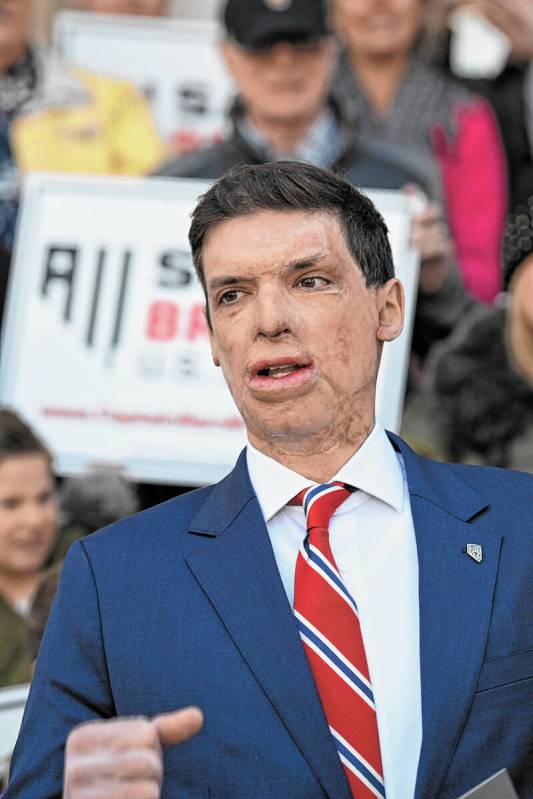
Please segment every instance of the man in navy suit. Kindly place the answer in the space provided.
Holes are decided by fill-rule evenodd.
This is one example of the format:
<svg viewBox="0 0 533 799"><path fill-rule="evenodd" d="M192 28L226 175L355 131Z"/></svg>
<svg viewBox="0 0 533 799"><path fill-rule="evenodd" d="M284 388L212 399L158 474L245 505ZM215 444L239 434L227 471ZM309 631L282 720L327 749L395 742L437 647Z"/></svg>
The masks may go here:
<svg viewBox="0 0 533 799"><path fill-rule="evenodd" d="M533 630L531 564L533 480L525 474L436 463L415 455L399 438L386 434L374 417L376 377L383 343L399 336L403 321L403 292L394 274L386 227L371 203L345 181L308 164L280 163L238 168L221 179L198 201L190 232L193 258L205 291L214 363L221 367L247 427L249 443L230 475L214 486L196 491L125 520L72 546L42 645L5 799L60 797L63 784L66 799L85 797L230 797L234 799L351 799L351 791L293 615L295 564L307 532L302 509L290 503L303 488L336 480L356 488L335 513L329 525L330 544L342 582L356 600L375 702L385 789L388 799L454 799L498 770L507 766L522 798L533 796Z"/></svg>

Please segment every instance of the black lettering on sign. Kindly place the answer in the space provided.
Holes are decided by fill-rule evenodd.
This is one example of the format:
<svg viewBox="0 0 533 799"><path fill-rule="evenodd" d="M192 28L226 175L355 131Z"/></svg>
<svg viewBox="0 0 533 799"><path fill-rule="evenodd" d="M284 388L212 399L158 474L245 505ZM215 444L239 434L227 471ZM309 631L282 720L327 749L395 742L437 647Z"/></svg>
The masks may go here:
<svg viewBox="0 0 533 799"><path fill-rule="evenodd" d="M100 293L101 293L102 281L106 259L106 250L100 249L97 255L97 263L92 294L86 339L87 346L92 347L94 343L94 337L98 314Z"/></svg>
<svg viewBox="0 0 533 799"><path fill-rule="evenodd" d="M161 253L158 263L158 286L162 288L180 288L191 285L194 280L194 271L190 251L176 250L171 250Z"/></svg>
<svg viewBox="0 0 533 799"><path fill-rule="evenodd" d="M45 297L49 296L49 290L52 283L59 282L64 285L66 291L63 312L64 321L70 321L71 317L74 285L79 256L79 251L77 247L69 247L50 245L46 249L43 277L41 285L41 294Z"/></svg>
<svg viewBox="0 0 533 799"><path fill-rule="evenodd" d="M131 267L132 254L130 250L126 250L123 255L123 260L117 302L114 326L111 341L111 348L116 349L119 343L125 307L126 297Z"/></svg>
<svg viewBox="0 0 533 799"><path fill-rule="evenodd" d="M180 379L191 381L197 380L200 375L200 370L198 362L198 356L190 355L186 352L182 352L177 354L174 360L172 373L171 376L174 379Z"/></svg>
<svg viewBox="0 0 533 799"><path fill-rule="evenodd" d="M191 80L176 87L176 93L178 104L178 111L194 115L203 115L207 113L209 109L208 85L204 82Z"/></svg>

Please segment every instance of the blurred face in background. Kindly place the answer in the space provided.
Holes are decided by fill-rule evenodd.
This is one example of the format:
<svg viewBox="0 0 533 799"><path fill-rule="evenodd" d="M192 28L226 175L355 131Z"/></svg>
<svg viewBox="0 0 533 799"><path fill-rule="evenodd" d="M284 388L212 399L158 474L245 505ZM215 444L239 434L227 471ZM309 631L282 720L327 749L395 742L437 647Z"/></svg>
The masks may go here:
<svg viewBox="0 0 533 799"><path fill-rule="evenodd" d="M250 51L229 40L223 41L222 50L229 71L237 85L252 119L283 123L306 121L318 114L324 102L336 58L336 45L332 37L326 37L315 41L298 43L280 42L259 51Z"/></svg>
<svg viewBox="0 0 533 799"><path fill-rule="evenodd" d="M102 13L123 14L149 16L159 16L166 12L167 0L81 0L76 6L84 10Z"/></svg>
<svg viewBox="0 0 533 799"><path fill-rule="evenodd" d="M49 461L46 455L38 452L6 457L0 461L0 573L10 577L27 577L38 573L43 568L58 535L58 511L55 496L55 489Z"/></svg>
<svg viewBox="0 0 533 799"><path fill-rule="evenodd" d="M423 23L425 0L333 0L333 19L337 32L344 41L351 54L371 58L383 59L408 54Z"/></svg>
<svg viewBox="0 0 533 799"><path fill-rule="evenodd" d="M29 37L31 11L30 6L30 0L0 0L0 71L3 71L18 60L24 53Z"/></svg>

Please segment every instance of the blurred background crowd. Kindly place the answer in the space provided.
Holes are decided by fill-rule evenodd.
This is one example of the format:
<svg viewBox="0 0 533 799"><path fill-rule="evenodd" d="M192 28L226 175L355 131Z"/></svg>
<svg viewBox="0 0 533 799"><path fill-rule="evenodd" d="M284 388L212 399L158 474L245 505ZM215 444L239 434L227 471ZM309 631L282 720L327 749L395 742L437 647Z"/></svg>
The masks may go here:
<svg viewBox="0 0 533 799"><path fill-rule="evenodd" d="M11 267L20 190L25 175L35 170L76 173L214 179L236 164L286 159L305 160L336 171L355 184L370 189L394 189L425 198L413 219L411 239L420 259L420 275L402 433L416 449L433 457L533 471L533 0L212 0L175 0L73 0L69 3L22 0L0 0L0 300L2 306ZM96 468L81 476L58 479L54 473L53 454L14 409L0 409L0 687L28 682L63 557L71 541L180 489L134 486L119 470ZM122 77L88 69L60 58L49 43L54 14L66 8L93 14L129 15L140 18L218 20L221 59L236 91L227 107L225 127L208 138L189 132L163 138L154 119L148 96Z"/></svg>

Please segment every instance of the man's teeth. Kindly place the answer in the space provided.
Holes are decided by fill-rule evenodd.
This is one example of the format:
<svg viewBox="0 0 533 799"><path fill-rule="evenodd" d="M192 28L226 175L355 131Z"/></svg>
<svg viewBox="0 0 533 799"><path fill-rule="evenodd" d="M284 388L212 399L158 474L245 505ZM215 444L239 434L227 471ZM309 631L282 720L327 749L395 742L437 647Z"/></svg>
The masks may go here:
<svg viewBox="0 0 533 799"><path fill-rule="evenodd" d="M272 367L267 370L269 377L280 378L289 374L295 371L299 368L301 368L296 365L284 365L282 366Z"/></svg>

